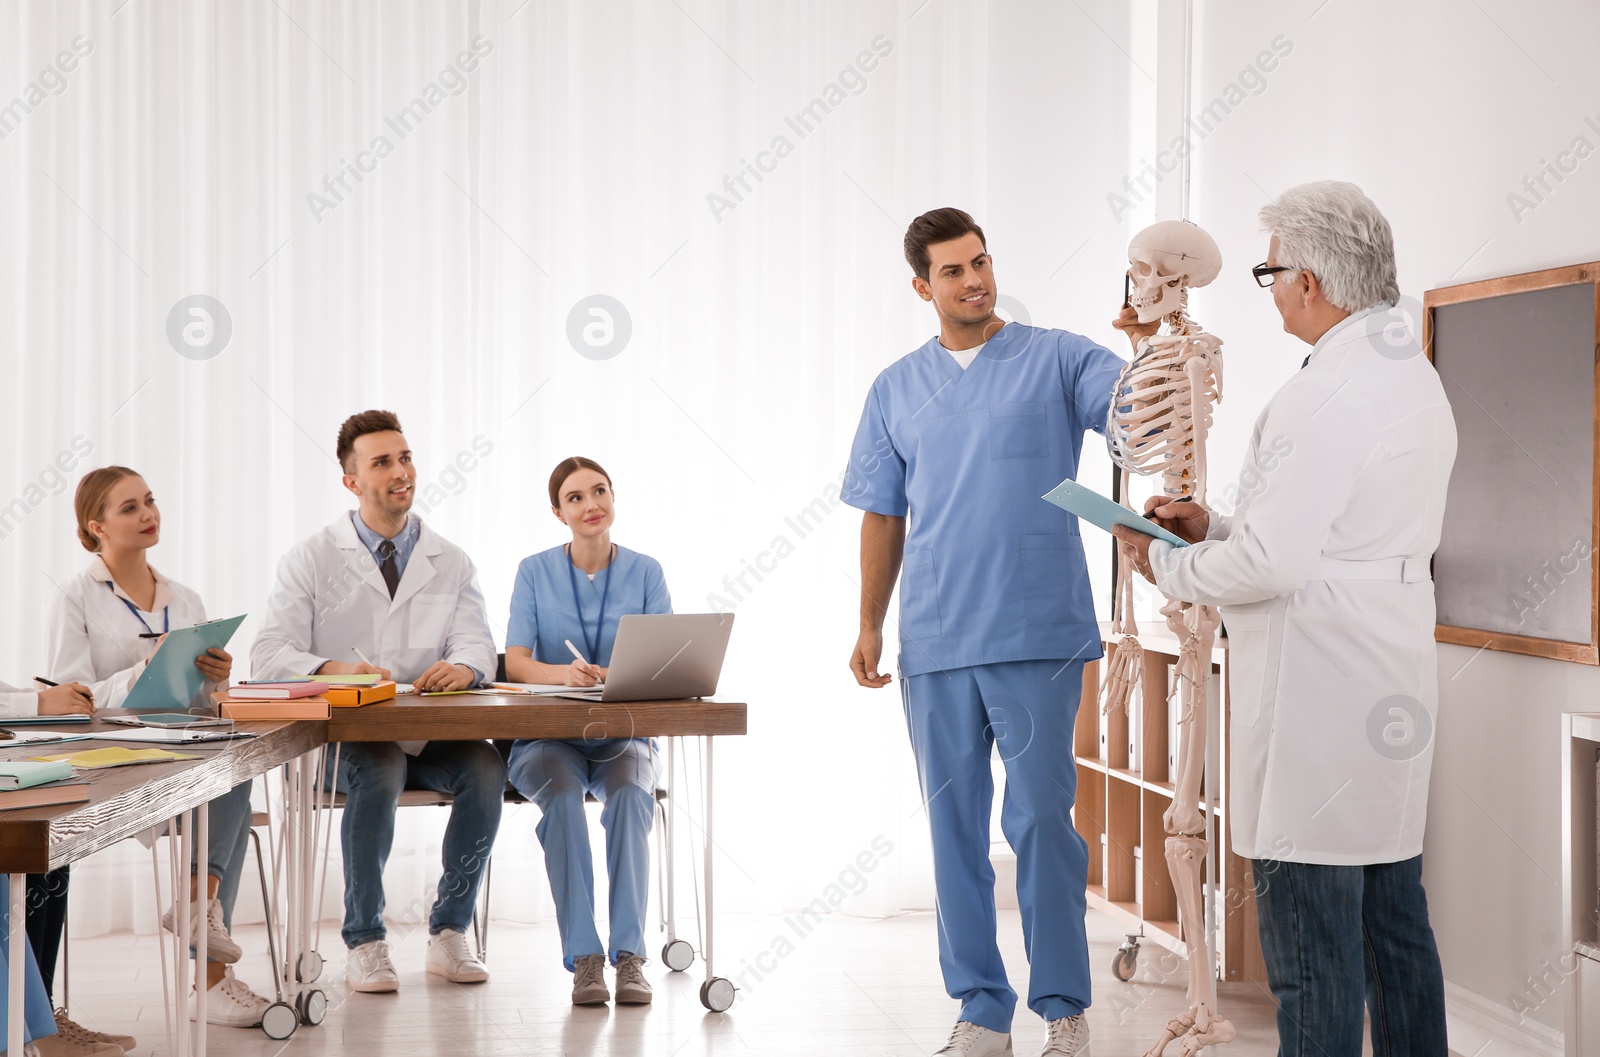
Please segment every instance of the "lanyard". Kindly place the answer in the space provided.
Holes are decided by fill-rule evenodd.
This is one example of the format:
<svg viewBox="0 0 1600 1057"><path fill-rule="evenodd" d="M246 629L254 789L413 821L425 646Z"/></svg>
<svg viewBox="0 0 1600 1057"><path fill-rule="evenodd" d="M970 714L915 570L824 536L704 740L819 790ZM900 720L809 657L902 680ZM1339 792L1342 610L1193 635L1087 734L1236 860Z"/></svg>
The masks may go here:
<svg viewBox="0 0 1600 1057"><path fill-rule="evenodd" d="M572 594L579 621L581 634L589 651L586 660L592 665L598 665L599 644L602 635L612 571L615 563L617 551L613 543L611 550L611 556L606 569L606 581L602 594L594 640L589 639L587 626L584 620L582 603L574 566L571 560L570 544L565 548Z"/></svg>
<svg viewBox="0 0 1600 1057"><path fill-rule="evenodd" d="M126 598L121 596L116 596L145 628L146 632L152 635L156 634L146 621L134 604ZM170 604L163 608L163 633L170 632ZM106 586L115 594L115 587L111 581L107 581Z"/></svg>

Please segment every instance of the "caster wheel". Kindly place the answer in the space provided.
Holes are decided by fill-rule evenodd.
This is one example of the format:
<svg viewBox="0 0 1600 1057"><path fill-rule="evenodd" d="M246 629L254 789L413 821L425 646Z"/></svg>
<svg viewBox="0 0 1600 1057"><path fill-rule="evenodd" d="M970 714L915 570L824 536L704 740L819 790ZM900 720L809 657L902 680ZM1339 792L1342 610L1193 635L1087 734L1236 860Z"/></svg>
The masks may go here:
<svg viewBox="0 0 1600 1057"><path fill-rule="evenodd" d="M1126 982L1132 979L1136 969L1138 953L1137 948L1126 948L1118 950L1114 957L1112 965L1112 973L1119 981Z"/></svg>
<svg viewBox="0 0 1600 1057"><path fill-rule="evenodd" d="M707 1009L714 1012L725 1012L733 1005L736 990L729 980L715 976L703 984L700 990L700 1000Z"/></svg>
<svg viewBox="0 0 1600 1057"><path fill-rule="evenodd" d="M325 1018L328 1007L328 1000L325 992L318 990L312 990L301 995L297 1002L301 1023L312 1026L319 1025Z"/></svg>
<svg viewBox="0 0 1600 1057"><path fill-rule="evenodd" d="M324 966L324 960L317 951L309 951L299 956L296 967L296 981L302 983L310 983L319 979Z"/></svg>
<svg viewBox="0 0 1600 1057"><path fill-rule="evenodd" d="M669 942L663 947L661 957L664 964L673 972L683 972L691 966L694 960L695 954L693 947L685 940L676 939Z"/></svg>
<svg viewBox="0 0 1600 1057"><path fill-rule="evenodd" d="M276 1040L285 1040L294 1034L299 1022L299 1018L293 1007L283 1002L275 1002L264 1011L261 1024L262 1031L270 1038Z"/></svg>

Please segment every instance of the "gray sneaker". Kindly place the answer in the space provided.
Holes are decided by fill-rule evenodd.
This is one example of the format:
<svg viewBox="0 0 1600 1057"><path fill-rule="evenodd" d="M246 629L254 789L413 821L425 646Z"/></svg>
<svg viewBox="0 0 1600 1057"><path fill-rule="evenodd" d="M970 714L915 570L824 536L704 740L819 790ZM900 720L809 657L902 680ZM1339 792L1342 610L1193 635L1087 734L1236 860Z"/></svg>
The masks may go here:
<svg viewBox="0 0 1600 1057"><path fill-rule="evenodd" d="M1047 1021L1047 1038L1040 1057L1090 1057L1090 1034L1086 1014L1077 1015Z"/></svg>
<svg viewBox="0 0 1600 1057"><path fill-rule="evenodd" d="M934 1052L933 1057L996 1057L1001 1054L1011 1054L1013 1050L1009 1033L998 1033L968 1021L958 1021L944 1046Z"/></svg>
<svg viewBox="0 0 1600 1057"><path fill-rule="evenodd" d="M580 957L575 960L572 999L573 1005L598 1005L607 1003L611 997L604 980L605 954L594 954Z"/></svg>
<svg viewBox="0 0 1600 1057"><path fill-rule="evenodd" d="M626 952L620 952L616 966L616 999L619 1004L641 1005L651 1003L653 996L652 988L642 971L644 961L642 957Z"/></svg>

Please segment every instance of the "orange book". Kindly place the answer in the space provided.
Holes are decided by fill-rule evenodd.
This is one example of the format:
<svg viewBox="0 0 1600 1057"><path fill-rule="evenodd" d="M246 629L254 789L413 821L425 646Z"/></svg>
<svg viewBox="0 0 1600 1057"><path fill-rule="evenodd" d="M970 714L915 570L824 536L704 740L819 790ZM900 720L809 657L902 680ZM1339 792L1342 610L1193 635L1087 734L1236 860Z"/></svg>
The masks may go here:
<svg viewBox="0 0 1600 1057"><path fill-rule="evenodd" d="M291 699L263 700L236 700L223 693L215 693L213 699L221 717L241 722L283 720L328 720L331 715L330 705L326 697L316 696Z"/></svg>
<svg viewBox="0 0 1600 1057"><path fill-rule="evenodd" d="M384 680L371 685L332 685L323 695L332 707L355 707L395 699L397 682L390 680Z"/></svg>

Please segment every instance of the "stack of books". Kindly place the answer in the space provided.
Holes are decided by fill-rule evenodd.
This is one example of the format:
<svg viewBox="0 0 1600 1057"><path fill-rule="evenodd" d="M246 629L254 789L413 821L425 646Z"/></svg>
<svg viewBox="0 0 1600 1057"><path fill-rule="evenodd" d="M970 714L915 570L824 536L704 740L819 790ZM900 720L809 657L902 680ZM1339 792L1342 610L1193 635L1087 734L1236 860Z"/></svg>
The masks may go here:
<svg viewBox="0 0 1600 1057"><path fill-rule="evenodd" d="M88 782L78 779L71 765L65 762L2 761L0 765L0 811L80 803L89 801Z"/></svg>

